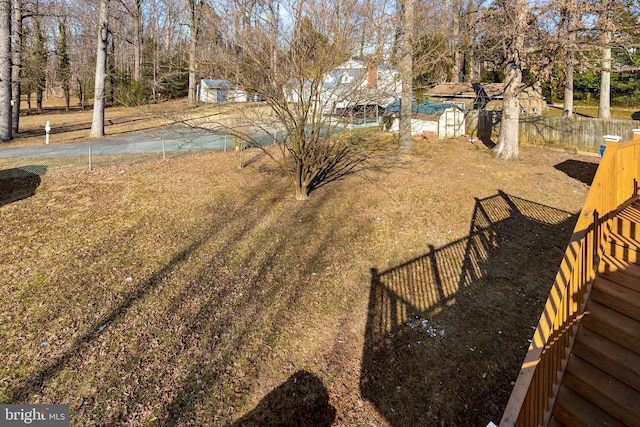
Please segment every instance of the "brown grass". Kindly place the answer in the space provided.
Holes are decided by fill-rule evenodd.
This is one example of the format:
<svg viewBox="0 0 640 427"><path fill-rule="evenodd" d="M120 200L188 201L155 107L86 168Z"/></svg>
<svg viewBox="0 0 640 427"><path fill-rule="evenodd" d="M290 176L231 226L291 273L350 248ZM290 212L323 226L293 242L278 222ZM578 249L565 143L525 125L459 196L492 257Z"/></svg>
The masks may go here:
<svg viewBox="0 0 640 427"><path fill-rule="evenodd" d="M618 120L638 120L640 113L637 108L611 107L611 119ZM598 117L598 106L578 105L575 108L575 112L578 116L596 118ZM553 116L563 116L563 105L561 104L554 104L554 107L548 108L545 109L543 114Z"/></svg>
<svg viewBox="0 0 640 427"><path fill-rule="evenodd" d="M524 146L520 162L499 161L483 146L461 139L453 141L415 140L414 153L405 160L396 159L394 145L382 138L376 148L387 155L376 159L380 166L318 188L307 202L295 202L289 181L264 158L239 171L232 153L202 153L171 159L102 167L93 170L51 169L42 176L30 173L0 180L0 260L0 361L0 402L70 403L72 425L278 425L343 426L480 425L499 420L579 210L583 202L596 159ZM378 141L377 133L365 133L362 142Z"/></svg>

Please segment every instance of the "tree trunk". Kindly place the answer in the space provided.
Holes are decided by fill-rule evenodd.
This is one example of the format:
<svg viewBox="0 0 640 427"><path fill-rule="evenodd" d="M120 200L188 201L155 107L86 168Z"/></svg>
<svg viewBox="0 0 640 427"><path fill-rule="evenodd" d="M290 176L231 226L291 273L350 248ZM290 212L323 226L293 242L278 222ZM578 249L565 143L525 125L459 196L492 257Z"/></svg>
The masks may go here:
<svg viewBox="0 0 640 427"><path fill-rule="evenodd" d="M575 19L570 12L567 18L568 32L568 36L570 43L570 50L567 61L565 64L565 77L564 86L563 109L564 115L569 118L573 117L574 99L574 66L575 58L574 47L576 39L575 24Z"/></svg>
<svg viewBox="0 0 640 427"><path fill-rule="evenodd" d="M495 149L497 156L503 159L517 159L519 154L518 148L520 107L519 103L518 94L520 90L522 75L522 69L513 65L505 71L505 87L503 97L502 115L497 145Z"/></svg>
<svg viewBox="0 0 640 427"><path fill-rule="evenodd" d="M399 65L402 83L401 104L399 127L399 150L402 154L406 154L410 152L412 148L411 121L412 119L413 65L413 56L414 6L414 0L403 0L403 23L402 50Z"/></svg>
<svg viewBox="0 0 640 427"><path fill-rule="evenodd" d="M12 108L11 104L12 90L11 78L12 72L11 49L11 0L0 0L0 141L8 141L13 138L12 131Z"/></svg>
<svg viewBox="0 0 640 427"><path fill-rule="evenodd" d="M598 111L598 118L605 119L611 119L610 108L610 98L611 52L611 48L607 47L603 49L602 56L602 64L600 88L600 93ZM611 36L608 32L605 37L607 40L607 45Z"/></svg>
<svg viewBox="0 0 640 427"><path fill-rule="evenodd" d="M81 79L78 76L77 80L78 88L78 96L79 98L81 111L84 111L85 109L84 89Z"/></svg>
<svg viewBox="0 0 640 427"><path fill-rule="evenodd" d="M305 172L305 165L301 158L295 158L295 174L293 178L295 190L295 194L296 200L301 200L301 201L309 199L309 192L308 188L307 175Z"/></svg>
<svg viewBox="0 0 640 427"><path fill-rule="evenodd" d="M515 0L507 14L511 16L514 23L513 34L507 53L507 61L505 69L505 85L503 99L502 116L498 138L498 142L495 151L498 157L504 159L517 159L519 155L518 145L519 133L519 117L520 113L519 94L522 89L522 58L525 53L524 48L524 33L526 28L527 8L527 0Z"/></svg>
<svg viewBox="0 0 640 427"><path fill-rule="evenodd" d="M104 137L105 94L107 62L107 47L108 25L108 8L109 0L101 0L100 5L99 24L97 40L96 61L95 87L94 92L94 106L92 123L90 137Z"/></svg>
<svg viewBox="0 0 640 427"><path fill-rule="evenodd" d="M451 83L460 83L460 63L461 59L460 42L460 22L459 9L458 5L454 3L452 8L453 22L453 27L451 37L452 46L453 50L453 60L451 70Z"/></svg>
<svg viewBox="0 0 640 427"><path fill-rule="evenodd" d="M198 0L189 0L190 14L190 22L189 26L190 32L189 59L189 76L188 99L188 103L197 103L197 85L196 64L197 42L198 29L199 11L199 4Z"/></svg>
<svg viewBox="0 0 640 427"><path fill-rule="evenodd" d="M21 98L21 80L22 58L22 0L13 0L13 37L14 43L13 47L12 60L13 64L12 69L12 131L15 136L19 131L20 104Z"/></svg>
<svg viewBox="0 0 640 427"><path fill-rule="evenodd" d="M474 52L475 28L474 17L474 5L473 0L468 0L467 9L467 17L465 37L465 53L464 58L465 82L475 82L477 78L474 67L475 63Z"/></svg>
<svg viewBox="0 0 640 427"><path fill-rule="evenodd" d="M134 22L134 62L133 79L139 83L142 79L142 42L143 38L142 9L142 0L135 0L135 10L133 18Z"/></svg>
<svg viewBox="0 0 640 427"><path fill-rule="evenodd" d="M573 117L574 94L573 85L573 81L574 67L572 58L574 54L571 54L570 62L565 66L565 73L564 92L563 107L564 115L567 117Z"/></svg>

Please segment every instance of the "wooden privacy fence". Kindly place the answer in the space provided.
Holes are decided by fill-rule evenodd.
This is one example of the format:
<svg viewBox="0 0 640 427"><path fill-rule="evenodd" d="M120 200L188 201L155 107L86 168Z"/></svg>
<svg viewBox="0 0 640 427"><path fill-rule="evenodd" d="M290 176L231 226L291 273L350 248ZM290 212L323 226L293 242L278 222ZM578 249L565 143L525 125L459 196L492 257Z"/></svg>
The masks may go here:
<svg viewBox="0 0 640 427"><path fill-rule="evenodd" d="M595 277L598 262L603 253L602 230L604 224L612 218L625 202L637 196L640 179L640 130L630 142L608 143L563 259L551 291L500 424L500 427L545 425L557 390L557 385L567 361L578 324L583 312L590 284Z"/></svg>
<svg viewBox="0 0 640 427"><path fill-rule="evenodd" d="M640 128L640 121L634 120L608 120L575 116L571 118L533 115L521 115L519 123L519 142L536 145L543 145L580 152L592 152L597 153L605 135L616 135L621 137L624 141L633 139L633 129ZM498 133L501 119L501 111L485 111L475 110L467 113L466 120L466 133L472 135L483 138L488 138Z"/></svg>

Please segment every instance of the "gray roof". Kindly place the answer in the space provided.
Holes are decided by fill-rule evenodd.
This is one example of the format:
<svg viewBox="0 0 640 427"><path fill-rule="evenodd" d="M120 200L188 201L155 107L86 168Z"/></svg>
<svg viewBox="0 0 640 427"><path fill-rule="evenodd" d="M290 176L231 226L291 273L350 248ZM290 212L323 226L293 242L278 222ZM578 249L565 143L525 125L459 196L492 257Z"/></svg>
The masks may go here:
<svg viewBox="0 0 640 427"><path fill-rule="evenodd" d="M211 89L235 89L236 85L231 82L227 80L202 79L201 82L204 87Z"/></svg>

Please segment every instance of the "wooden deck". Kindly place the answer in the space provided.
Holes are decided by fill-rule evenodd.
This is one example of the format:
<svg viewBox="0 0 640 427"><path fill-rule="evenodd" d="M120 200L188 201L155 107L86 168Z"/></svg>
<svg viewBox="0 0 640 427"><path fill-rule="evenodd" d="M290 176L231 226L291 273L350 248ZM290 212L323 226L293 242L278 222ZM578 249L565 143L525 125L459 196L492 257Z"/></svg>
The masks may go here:
<svg viewBox="0 0 640 427"><path fill-rule="evenodd" d="M598 266L598 275L594 281L582 320L559 389L548 426L640 426L640 201L637 200L619 213L604 228L605 250Z"/></svg>

